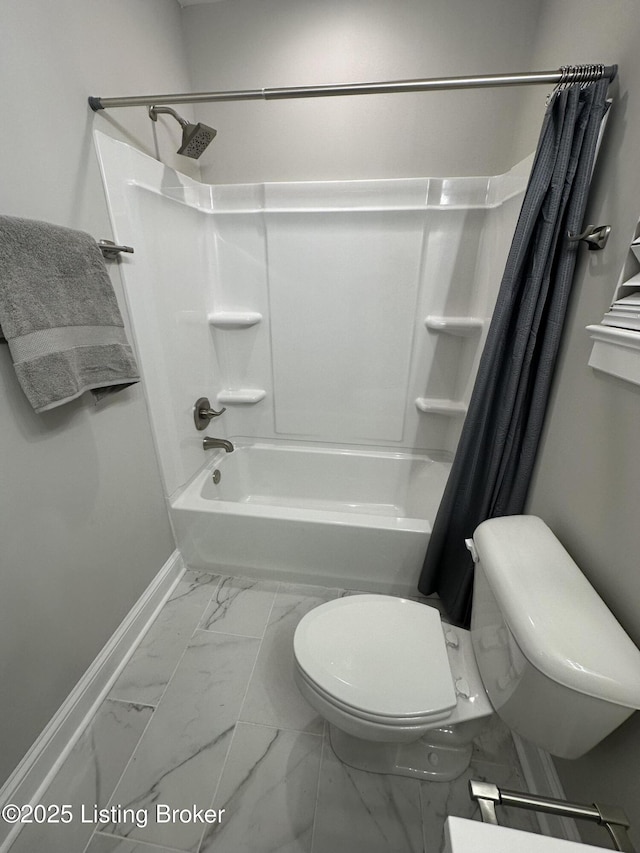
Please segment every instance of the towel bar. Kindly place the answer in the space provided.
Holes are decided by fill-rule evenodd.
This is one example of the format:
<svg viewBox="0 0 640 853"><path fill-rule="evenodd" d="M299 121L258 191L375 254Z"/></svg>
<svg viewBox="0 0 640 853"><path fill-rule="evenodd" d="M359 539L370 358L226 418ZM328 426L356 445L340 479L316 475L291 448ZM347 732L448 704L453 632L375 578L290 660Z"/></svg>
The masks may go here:
<svg viewBox="0 0 640 853"><path fill-rule="evenodd" d="M618 807L594 803L590 805L577 804L531 794L501 789L492 783L469 779L469 789L470 797L478 802L482 821L498 825L495 805L500 804L543 812L550 814L589 820L605 827L611 837L615 850L624 853L636 853L627 833L630 823L624 812Z"/></svg>
<svg viewBox="0 0 640 853"><path fill-rule="evenodd" d="M116 259L120 253L134 253L133 247L115 244L112 240L102 239L98 241L98 245L105 259L110 260Z"/></svg>
<svg viewBox="0 0 640 853"><path fill-rule="evenodd" d="M117 259L120 253L134 253L133 247L115 244L115 242L106 239L102 239L97 242L99 247L105 260L112 260ZM4 344L8 343L0 328L0 344Z"/></svg>

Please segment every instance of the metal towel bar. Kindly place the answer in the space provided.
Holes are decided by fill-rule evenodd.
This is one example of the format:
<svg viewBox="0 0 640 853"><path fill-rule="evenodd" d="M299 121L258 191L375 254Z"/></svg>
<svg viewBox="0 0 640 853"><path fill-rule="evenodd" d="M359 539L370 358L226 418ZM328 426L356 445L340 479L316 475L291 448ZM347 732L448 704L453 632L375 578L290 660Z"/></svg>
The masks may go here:
<svg viewBox="0 0 640 853"><path fill-rule="evenodd" d="M495 805L500 804L548 813L562 816L589 820L605 827L611 836L615 849L624 853L636 853L627 833L630 823L624 811L618 807L598 804L583 805L535 795L529 793L512 791L501 789L492 783L470 780L469 785L470 797L478 802L482 820L498 826Z"/></svg>
<svg viewBox="0 0 640 853"><path fill-rule="evenodd" d="M122 253L134 253L133 247L123 245L119 245L110 240L103 239L98 241L98 245L105 259L110 260L116 259Z"/></svg>
<svg viewBox="0 0 640 853"><path fill-rule="evenodd" d="M103 239L98 241L98 245L102 253L105 260L113 260L118 258L121 253L134 253L133 247L115 244L113 241ZM6 344L8 342L0 330L0 344Z"/></svg>

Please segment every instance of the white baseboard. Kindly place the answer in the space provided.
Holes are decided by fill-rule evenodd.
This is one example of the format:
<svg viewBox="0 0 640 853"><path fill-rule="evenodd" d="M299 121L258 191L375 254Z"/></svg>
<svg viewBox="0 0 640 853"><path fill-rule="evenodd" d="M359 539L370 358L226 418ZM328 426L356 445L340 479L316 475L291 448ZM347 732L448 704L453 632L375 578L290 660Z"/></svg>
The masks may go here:
<svg viewBox="0 0 640 853"><path fill-rule="evenodd" d="M182 557L176 549L114 633L2 788L0 792L0 808L8 803L28 804L37 802L84 730L160 610L185 571ZM6 826L3 821L0 825L0 853L5 853L19 832L20 826Z"/></svg>
<svg viewBox="0 0 640 853"><path fill-rule="evenodd" d="M530 793L562 800L566 799L562 785L550 755L546 752L521 738L517 734L512 733L515 746L520 762L527 787ZM575 820L571 818L545 814L535 812L542 834L576 842L582 842Z"/></svg>

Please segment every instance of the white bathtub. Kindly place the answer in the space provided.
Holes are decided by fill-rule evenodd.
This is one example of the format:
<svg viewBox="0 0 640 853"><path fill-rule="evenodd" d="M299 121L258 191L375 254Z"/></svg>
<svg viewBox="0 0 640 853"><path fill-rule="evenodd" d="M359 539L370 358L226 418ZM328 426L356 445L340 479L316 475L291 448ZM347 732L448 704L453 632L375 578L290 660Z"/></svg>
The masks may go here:
<svg viewBox="0 0 640 853"><path fill-rule="evenodd" d="M219 452L169 506L178 546L188 567L229 570L233 573L372 591L414 594L433 520L451 464L422 455L390 452L339 450L309 446L259 443L236 446L234 453ZM213 470L220 471L220 483L213 483Z"/></svg>

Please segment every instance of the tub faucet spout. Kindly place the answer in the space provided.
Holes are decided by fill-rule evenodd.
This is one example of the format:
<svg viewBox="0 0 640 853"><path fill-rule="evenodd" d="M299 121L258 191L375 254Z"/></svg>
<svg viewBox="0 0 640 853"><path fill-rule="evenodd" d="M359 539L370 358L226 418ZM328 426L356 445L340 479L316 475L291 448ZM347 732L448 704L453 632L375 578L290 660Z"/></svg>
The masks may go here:
<svg viewBox="0 0 640 853"><path fill-rule="evenodd" d="M205 450L217 448L223 448L228 453L233 452L234 448L233 444L229 440L215 438L206 436L203 440L203 447Z"/></svg>

